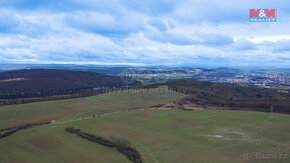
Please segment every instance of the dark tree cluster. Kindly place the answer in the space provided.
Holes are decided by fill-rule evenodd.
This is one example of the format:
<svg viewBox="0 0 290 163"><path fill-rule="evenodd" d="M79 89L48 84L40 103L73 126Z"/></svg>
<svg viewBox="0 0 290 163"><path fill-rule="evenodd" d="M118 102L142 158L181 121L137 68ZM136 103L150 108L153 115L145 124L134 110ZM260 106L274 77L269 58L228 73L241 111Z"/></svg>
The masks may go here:
<svg viewBox="0 0 290 163"><path fill-rule="evenodd" d="M80 129L75 129L72 127L64 129L69 133L73 133L83 138L88 140L108 147L115 148L121 153L127 156L128 159L135 163L143 163L141 155L136 149L129 146L128 142L121 139L114 138L113 140L109 140L102 137L82 132L81 131Z"/></svg>
<svg viewBox="0 0 290 163"><path fill-rule="evenodd" d="M0 139L11 135L20 130L26 129L28 128L32 128L36 126L45 125L50 124L52 122L50 121L44 121L46 122L41 122L33 123L22 125L11 127L3 129L0 129Z"/></svg>
<svg viewBox="0 0 290 163"><path fill-rule="evenodd" d="M185 104L188 102L203 106L210 106L225 107L231 109L238 110L242 109L245 110L260 111L269 112L272 105L275 107L275 111L281 113L290 113L290 93L281 93L274 89L269 89L252 86L241 86L233 84L225 83L216 83L201 81L177 80L166 83L170 89L179 91L183 91L182 93L187 94L187 98L180 101L181 104ZM180 89L181 86L184 89Z"/></svg>
<svg viewBox="0 0 290 163"><path fill-rule="evenodd" d="M82 91L72 94L55 95L47 96L42 96L30 97L26 97L20 98L22 97L16 98L7 98L1 99L0 97L0 106L7 105L21 104L35 102L45 101L56 100L68 99L75 98L91 96L97 95L101 93L103 93L104 92L99 90L97 91L87 90L89 91Z"/></svg>
<svg viewBox="0 0 290 163"><path fill-rule="evenodd" d="M16 132L18 131L16 130L11 130L6 132L5 132L1 134L0 135L0 139L11 135Z"/></svg>
<svg viewBox="0 0 290 163"><path fill-rule="evenodd" d="M28 70L21 70L9 71L0 73L0 105L9 105L26 103L50 100L65 99L69 98L90 96L95 95L106 92L117 88L120 89L137 85L140 85L140 82L135 82L130 85L124 84L120 77L116 76L112 76L100 74L94 72L74 71L63 70L55 69L30 69Z"/></svg>
<svg viewBox="0 0 290 163"><path fill-rule="evenodd" d="M30 98L33 97L40 97L56 95L75 94L75 93L91 91L95 88L102 87L110 88L111 87L120 87L125 85L122 81L120 77L100 74L94 72L74 71L63 70L53 69L30 69L28 70L21 70L9 71L0 73L0 99Z"/></svg>

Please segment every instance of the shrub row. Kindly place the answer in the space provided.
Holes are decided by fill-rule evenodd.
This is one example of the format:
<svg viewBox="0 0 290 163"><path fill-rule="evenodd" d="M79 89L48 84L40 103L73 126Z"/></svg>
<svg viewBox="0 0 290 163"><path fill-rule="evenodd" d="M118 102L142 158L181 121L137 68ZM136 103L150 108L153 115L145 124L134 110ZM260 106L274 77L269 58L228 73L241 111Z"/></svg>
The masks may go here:
<svg viewBox="0 0 290 163"><path fill-rule="evenodd" d="M11 135L16 132L18 131L16 130L12 130L7 132L6 132L2 134L0 134L0 139Z"/></svg>
<svg viewBox="0 0 290 163"><path fill-rule="evenodd" d="M69 133L73 133L83 138L88 140L108 147L115 148L121 153L128 157L128 159L132 161L134 163L140 163L144 162L142 160L141 154L134 148L128 146L124 144L112 141L109 140L102 137L82 132L81 131L80 129L75 129L72 127L64 129Z"/></svg>
<svg viewBox="0 0 290 163"><path fill-rule="evenodd" d="M50 121L44 121L46 122L41 122L33 123L22 125L11 127L9 127L4 129L0 129L0 132L5 132L1 134L0 135L0 139L11 135L16 132L20 130L26 129L28 128L32 128L36 126L44 125L49 124L52 122Z"/></svg>

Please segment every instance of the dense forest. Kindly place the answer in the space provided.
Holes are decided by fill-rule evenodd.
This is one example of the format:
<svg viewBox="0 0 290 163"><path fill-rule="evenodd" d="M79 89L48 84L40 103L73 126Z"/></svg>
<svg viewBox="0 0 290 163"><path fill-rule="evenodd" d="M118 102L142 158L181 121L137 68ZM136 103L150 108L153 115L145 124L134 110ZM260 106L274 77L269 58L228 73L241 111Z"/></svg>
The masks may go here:
<svg viewBox="0 0 290 163"><path fill-rule="evenodd" d="M176 80L166 83L170 89L186 91L181 93L187 94L187 98L179 102L183 104L190 102L198 105L207 106L214 106L223 107L231 109L243 110L262 111L269 112L272 105L275 109L275 112L284 113L290 113L290 93L281 93L274 89L269 89L252 86L241 86L232 84L224 83L217 83L201 81ZM179 89L182 87L184 89Z"/></svg>
<svg viewBox="0 0 290 163"><path fill-rule="evenodd" d="M49 100L62 99L94 95L105 92L110 88L120 88L129 86L124 84L120 77L101 74L93 72L78 71L74 71L54 69L26 69L24 70L17 70L4 72L0 73L0 105L6 105ZM136 81L130 85L137 85L140 83Z"/></svg>
<svg viewBox="0 0 290 163"><path fill-rule="evenodd" d="M4 72L0 73L0 99L14 98L35 97L47 96L56 95L67 94L71 94L79 92L83 90L94 89L105 87L120 87L125 85L120 78L121 77L105 75L93 72L75 71L62 70L50 69L28 69L26 70L19 70Z"/></svg>

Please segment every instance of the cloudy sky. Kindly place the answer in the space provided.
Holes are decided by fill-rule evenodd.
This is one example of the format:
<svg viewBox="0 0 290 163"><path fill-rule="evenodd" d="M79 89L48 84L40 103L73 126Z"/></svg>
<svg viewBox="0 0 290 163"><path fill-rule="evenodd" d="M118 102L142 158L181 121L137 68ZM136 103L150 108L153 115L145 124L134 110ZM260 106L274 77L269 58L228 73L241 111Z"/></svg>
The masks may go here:
<svg viewBox="0 0 290 163"><path fill-rule="evenodd" d="M114 65L134 65L138 66L147 65L188 66L217 66L264 67L290 67L290 0L241 0L237 1L229 0L128 0L0 0L0 63L56 63ZM277 22L249 22L249 9L277 9Z"/></svg>

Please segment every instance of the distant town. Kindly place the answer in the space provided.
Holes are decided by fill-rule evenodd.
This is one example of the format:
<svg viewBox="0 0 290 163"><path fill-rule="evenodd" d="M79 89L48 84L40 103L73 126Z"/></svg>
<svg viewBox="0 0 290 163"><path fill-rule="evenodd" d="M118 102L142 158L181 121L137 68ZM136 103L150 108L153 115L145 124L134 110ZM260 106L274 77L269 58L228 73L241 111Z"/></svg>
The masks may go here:
<svg viewBox="0 0 290 163"><path fill-rule="evenodd" d="M194 79L206 81L219 82L224 82L237 84L244 85L254 85L265 88L275 88L289 90L290 88L290 71L284 70L277 71L269 70L264 70L256 71L258 70L250 71L251 70L245 71L233 71L229 70L229 71L225 70L207 71L199 69L198 71L197 69L197 75L193 77Z"/></svg>
<svg viewBox="0 0 290 163"><path fill-rule="evenodd" d="M170 68L166 69L162 68L163 69L137 68L129 68L134 69L134 73L138 76L137 78L141 80L146 81L153 79L153 83L154 82L159 79L163 81L167 79L170 80L179 79L196 80L216 82L221 82L237 84L244 86L251 85L255 85L259 87L266 88L271 88L285 90L290 90L290 70L285 69L275 70L249 70L226 68L215 68L211 69L197 68ZM133 71L128 70L132 73Z"/></svg>

